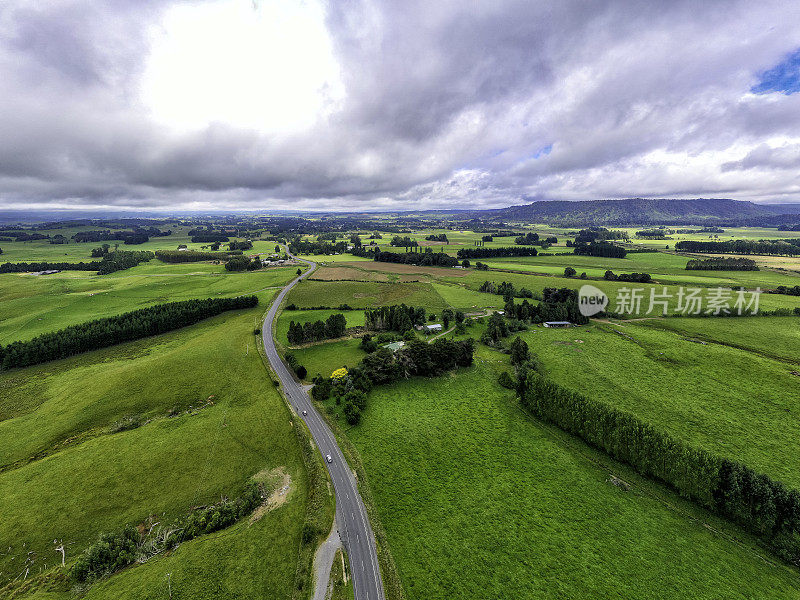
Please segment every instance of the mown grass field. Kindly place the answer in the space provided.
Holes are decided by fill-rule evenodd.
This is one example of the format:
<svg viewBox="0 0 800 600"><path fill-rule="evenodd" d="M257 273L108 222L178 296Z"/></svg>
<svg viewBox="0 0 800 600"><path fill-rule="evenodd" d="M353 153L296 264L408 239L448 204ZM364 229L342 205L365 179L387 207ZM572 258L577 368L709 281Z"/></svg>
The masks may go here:
<svg viewBox="0 0 800 600"><path fill-rule="evenodd" d="M356 366L366 354L359 346L360 339L349 339L340 341L315 344L292 351L302 365L306 367L308 374L306 379L311 380L318 373L328 378L334 370L345 366L349 368Z"/></svg>
<svg viewBox="0 0 800 600"><path fill-rule="evenodd" d="M390 283L343 281L325 282L303 280L287 296L287 304L295 303L299 309L314 306L327 306L336 307L343 304L359 309L404 303L409 305L430 307L440 309L447 306L429 283Z"/></svg>
<svg viewBox="0 0 800 600"><path fill-rule="evenodd" d="M800 487L800 405L797 393L800 388L800 377L792 374L798 367L762 355L714 343L701 344L681 332L681 325L691 323L691 319L666 319L657 321L630 322L618 327L602 324L559 330L536 327L520 335L542 360L550 377L565 386L633 413L695 446L703 447L720 455L736 459L795 488ZM797 332L797 319L790 318L771 324L772 316L742 320L703 319L686 326L697 331L727 329L729 339L733 339L733 327L746 331L745 339L754 338L765 344L769 338L769 329L789 328ZM678 333L655 328L674 322ZM763 323L768 330L759 334L759 323ZM782 338L789 344L793 335Z"/></svg>
<svg viewBox="0 0 800 600"><path fill-rule="evenodd" d="M581 598L739 598L780 599L800 596L800 578L795 570L765 562L747 543L740 545L694 521L708 517L666 491L603 459L585 447L533 421L520 411L512 393L495 384L497 373L507 359L491 350L480 350L475 367L436 379L413 379L373 390L361 424L347 432L361 455L408 599ZM629 492L610 484L607 467L634 485ZM723 533L728 529L712 519L709 523Z"/></svg>
<svg viewBox="0 0 800 600"><path fill-rule="evenodd" d="M107 317L161 303L198 298L241 295L283 286L295 276L296 267L278 267L243 273L227 273L222 266L206 263L166 264L155 260L130 269L100 276L86 272L71 271L45 276L9 273L0 275L0 344L27 339L71 325L98 318Z"/></svg>
<svg viewBox="0 0 800 600"><path fill-rule="evenodd" d="M143 522L151 515L164 523L223 496L235 497L250 477L265 469L283 468L292 479L288 502L251 526L245 522L183 545L175 552L130 569L90 588L92 598L167 598L166 573L171 573L174 598L291 598L307 491L307 479L298 441L285 406L265 371L253 337L253 319L260 316L272 294L267 293L256 309L222 315L175 332L1 375L0 432L3 471L0 475L0 545L7 550L0 558L3 585L24 571L26 553L34 551L29 578L56 565L53 539L65 540L68 566L100 533ZM140 415L148 422L135 429L113 433L114 422L131 415ZM30 597L73 597L67 589L57 586L47 594L44 587Z"/></svg>
<svg viewBox="0 0 800 600"><path fill-rule="evenodd" d="M720 343L748 350L791 363L800 363L798 352L800 345L800 321L795 317L771 317L767 319L754 318L732 319L665 319L642 321L639 325L672 331L701 340Z"/></svg>

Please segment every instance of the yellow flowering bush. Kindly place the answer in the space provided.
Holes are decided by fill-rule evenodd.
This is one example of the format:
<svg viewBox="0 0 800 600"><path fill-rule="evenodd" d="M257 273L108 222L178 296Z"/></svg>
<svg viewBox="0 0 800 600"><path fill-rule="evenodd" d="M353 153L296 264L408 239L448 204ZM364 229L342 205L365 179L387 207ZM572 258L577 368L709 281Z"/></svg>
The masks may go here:
<svg viewBox="0 0 800 600"><path fill-rule="evenodd" d="M348 374L348 370L346 368L342 367L343 368L336 369L331 375L331 379L338 380L336 381L341 380L345 378Z"/></svg>

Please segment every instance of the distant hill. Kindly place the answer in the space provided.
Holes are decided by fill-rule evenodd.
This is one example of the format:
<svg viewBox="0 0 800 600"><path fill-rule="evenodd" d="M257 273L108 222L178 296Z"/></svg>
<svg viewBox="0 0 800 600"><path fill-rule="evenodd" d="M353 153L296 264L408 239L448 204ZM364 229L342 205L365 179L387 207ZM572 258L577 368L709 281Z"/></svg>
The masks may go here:
<svg viewBox="0 0 800 600"><path fill-rule="evenodd" d="M776 220L776 215L800 213L800 205L795 204L775 205L761 205L746 201L738 201L730 199L636 199L576 201L539 201L529 204L493 210L481 211L482 215L477 216L494 220L540 222L570 226L589 223L610 225L707 224L757 224L762 221L766 222L799 220L791 217Z"/></svg>

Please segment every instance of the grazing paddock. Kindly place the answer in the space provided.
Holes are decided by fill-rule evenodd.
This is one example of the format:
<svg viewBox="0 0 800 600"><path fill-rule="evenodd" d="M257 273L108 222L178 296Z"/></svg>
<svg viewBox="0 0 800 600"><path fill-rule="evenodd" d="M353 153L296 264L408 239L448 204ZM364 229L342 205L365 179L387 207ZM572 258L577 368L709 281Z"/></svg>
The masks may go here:
<svg viewBox="0 0 800 600"><path fill-rule="evenodd" d="M166 523L222 496L237 497L249 478L260 471L282 467L291 476L293 491L286 504L250 527L246 522L182 545L177 551L124 571L89 589L91 598L165 598L165 572L172 572L172 591L191 598L268 597L290 599L309 484L299 444L283 400L265 372L253 332L253 319L260 317L269 295L262 295L261 307L221 315L184 329L50 363L0 374L0 545L0 585L25 572L27 552L33 552L30 577L56 566L53 539L64 539L68 567L99 534L146 522L150 515ZM42 596L67 600L75 597L66 584ZM132 427L118 425L131 417L139 418Z"/></svg>
<svg viewBox="0 0 800 600"><path fill-rule="evenodd" d="M357 448L408 599L490 600L498 598L603 599L620 598L702 599L737 598L781 599L800 596L800 577L795 570L764 562L752 545L735 543L703 526L707 518L715 529L727 532L731 529L661 487L638 478L634 473L524 415L512 393L496 384L498 371L509 368L506 357L480 347L473 367L433 379L417 378L377 387L370 394L361 423L346 433Z"/></svg>
<svg viewBox="0 0 800 600"><path fill-rule="evenodd" d="M798 378L790 373L798 367L754 352L714 343L694 343L714 338L735 340L735 328L755 328L761 323L770 330L771 316L748 319L663 319L622 323L618 326L596 324L574 329L549 329L534 327L520 335L539 356L549 377L563 386L632 413L691 445L737 460L792 487L800 488L800 403L798 399ZM770 339L766 332L760 338L755 330L744 338L743 344L765 347ZM777 344L796 347L796 335L786 334ZM789 318L774 329L788 325ZM708 336L702 336L704 327L708 327Z"/></svg>
<svg viewBox="0 0 800 600"><path fill-rule="evenodd" d="M386 273L354 268L341 263L340 266L330 266L320 267L308 278L311 280L334 281L346 280L359 281L381 281L385 282L390 280L390 276Z"/></svg>

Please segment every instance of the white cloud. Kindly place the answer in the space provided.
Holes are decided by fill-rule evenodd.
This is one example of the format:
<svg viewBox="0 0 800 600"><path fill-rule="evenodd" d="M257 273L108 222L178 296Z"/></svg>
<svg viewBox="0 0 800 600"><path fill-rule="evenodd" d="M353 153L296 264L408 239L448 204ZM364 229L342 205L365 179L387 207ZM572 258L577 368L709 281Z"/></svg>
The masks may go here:
<svg viewBox="0 0 800 600"><path fill-rule="evenodd" d="M0 6L0 86L0 206L181 206L201 208L311 208L495 206L519 203L522 197L575 199L640 196L721 196L764 201L797 197L800 136L800 94L752 94L760 75L800 45L800 5L789 0L697 2L570 1L552 4L497 0L476 3L360 0L324 3L320 0L226 0L149 2L65 0L36 4L14 0Z"/></svg>

